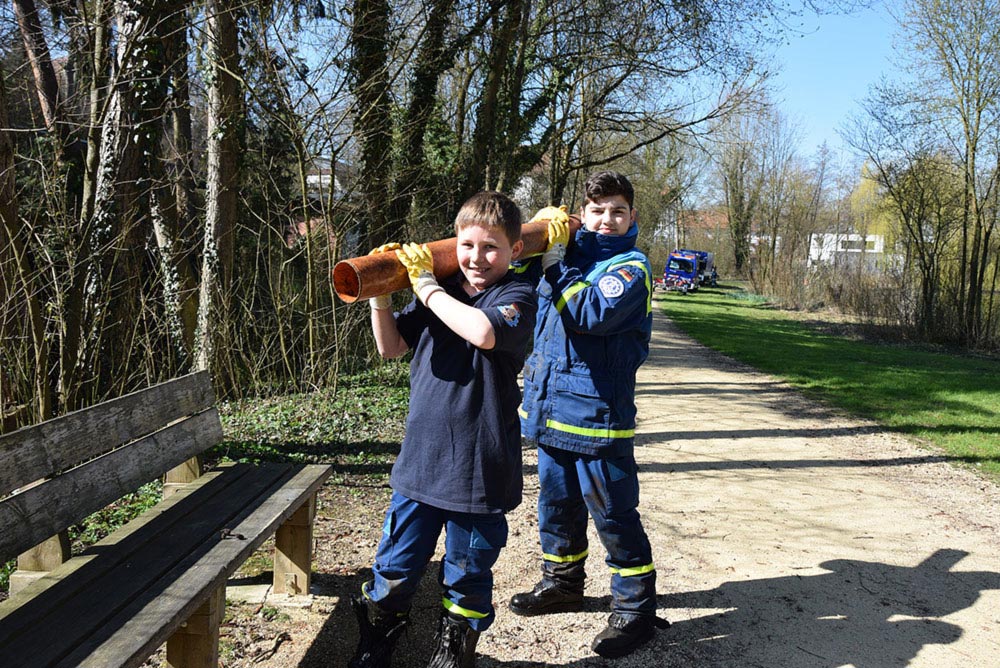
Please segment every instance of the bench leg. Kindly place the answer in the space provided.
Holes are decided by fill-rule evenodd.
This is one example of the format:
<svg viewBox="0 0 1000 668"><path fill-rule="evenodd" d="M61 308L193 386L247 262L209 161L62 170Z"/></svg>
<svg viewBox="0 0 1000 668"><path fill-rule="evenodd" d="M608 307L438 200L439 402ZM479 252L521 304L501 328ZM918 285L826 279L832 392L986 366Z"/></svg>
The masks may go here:
<svg viewBox="0 0 1000 668"><path fill-rule="evenodd" d="M70 543L67 531L62 531L17 557L17 570L11 573L9 583L9 593L12 595L20 591L69 559L71 555Z"/></svg>
<svg viewBox="0 0 1000 668"><path fill-rule="evenodd" d="M273 593L291 596L308 594L310 588L313 539L312 531L316 508L316 495L314 494L283 524L278 528L275 538L274 571Z"/></svg>
<svg viewBox="0 0 1000 668"><path fill-rule="evenodd" d="M203 605L194 612L184 625L168 639L166 647L166 665L172 668L217 668L219 659L219 633L225 607L225 585L217 589Z"/></svg>
<svg viewBox="0 0 1000 668"><path fill-rule="evenodd" d="M203 474L203 469L200 457L195 457L186 461L174 468L167 471L164 477L163 492L163 499L169 498L182 485L196 480Z"/></svg>

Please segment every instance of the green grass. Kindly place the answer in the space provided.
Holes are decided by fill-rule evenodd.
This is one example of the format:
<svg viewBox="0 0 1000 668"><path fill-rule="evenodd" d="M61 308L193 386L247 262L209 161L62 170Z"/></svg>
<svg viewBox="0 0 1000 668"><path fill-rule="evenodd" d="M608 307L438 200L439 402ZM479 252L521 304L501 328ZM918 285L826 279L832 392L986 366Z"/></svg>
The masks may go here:
<svg viewBox="0 0 1000 668"><path fill-rule="evenodd" d="M705 345L789 382L812 396L851 413L871 419L892 430L927 441L958 461L975 467L995 479L1000 479L1000 360L912 345L873 343L825 333L790 314L770 307L763 298L737 290L705 289L691 295L666 294L663 309L681 329Z"/></svg>
<svg viewBox="0 0 1000 668"><path fill-rule="evenodd" d="M337 473L367 476L373 481L384 482L403 438L408 399L408 365L399 361L381 365L365 373L343 379L337 392L325 389L303 394L284 395L267 399L253 399L223 404L220 409L226 440L208 453L210 458L225 461L283 461L332 463Z"/></svg>
<svg viewBox="0 0 1000 668"><path fill-rule="evenodd" d="M88 517L84 522L69 528L69 535L74 553L100 540L117 528L123 525L157 503L162 499L162 482L157 480L141 486L136 492L128 494L101 510Z"/></svg>

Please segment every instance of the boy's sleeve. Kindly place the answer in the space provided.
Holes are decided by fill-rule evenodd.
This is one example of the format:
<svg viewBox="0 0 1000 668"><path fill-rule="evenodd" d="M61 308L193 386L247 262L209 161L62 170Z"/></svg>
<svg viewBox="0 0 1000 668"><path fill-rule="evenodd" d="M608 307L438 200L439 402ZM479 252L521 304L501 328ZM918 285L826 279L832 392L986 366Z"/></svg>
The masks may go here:
<svg viewBox="0 0 1000 668"><path fill-rule="evenodd" d="M579 269L559 263L549 268L545 273L546 278L553 287L553 304L568 329L594 335L605 336L633 329L640 325L651 311L652 281L648 262L633 260L610 266L608 271L598 276L591 282L586 281Z"/></svg>
<svg viewBox="0 0 1000 668"><path fill-rule="evenodd" d="M427 315L428 311L415 297L410 303L399 312L395 316L397 328L401 336L411 350L414 349L418 341L423 330L427 327L428 321Z"/></svg>
<svg viewBox="0 0 1000 668"><path fill-rule="evenodd" d="M533 286L525 282L511 281L505 288L493 305L482 308L493 328L495 337L495 345L493 350L500 351L522 353L532 337L537 311L537 298Z"/></svg>

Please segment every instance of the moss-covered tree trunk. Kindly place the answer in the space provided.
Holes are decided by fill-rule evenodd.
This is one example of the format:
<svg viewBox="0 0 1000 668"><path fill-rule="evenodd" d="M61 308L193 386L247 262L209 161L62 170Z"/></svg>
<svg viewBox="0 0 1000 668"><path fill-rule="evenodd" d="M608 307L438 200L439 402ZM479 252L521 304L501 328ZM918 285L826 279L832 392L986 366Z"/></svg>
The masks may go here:
<svg viewBox="0 0 1000 668"><path fill-rule="evenodd" d="M387 216L390 195L392 131L388 67L389 35L388 31L390 8L387 0L354 0L352 13L354 21L351 28L352 56L350 62L353 92L355 97L354 131L360 146L359 182L358 186L363 204L357 227L357 236L363 248L376 247L394 235ZM357 252L362 249L349 249Z"/></svg>
<svg viewBox="0 0 1000 668"><path fill-rule="evenodd" d="M231 0L212 0L207 7L207 28L209 44L208 61L211 74L208 95L208 145L206 215L196 342L196 369L213 369L218 383L224 388L229 387L232 375L219 361L217 353L230 325L229 307L234 257L234 233L237 216L239 173L239 142L243 121L242 91L238 77L240 71L236 9Z"/></svg>

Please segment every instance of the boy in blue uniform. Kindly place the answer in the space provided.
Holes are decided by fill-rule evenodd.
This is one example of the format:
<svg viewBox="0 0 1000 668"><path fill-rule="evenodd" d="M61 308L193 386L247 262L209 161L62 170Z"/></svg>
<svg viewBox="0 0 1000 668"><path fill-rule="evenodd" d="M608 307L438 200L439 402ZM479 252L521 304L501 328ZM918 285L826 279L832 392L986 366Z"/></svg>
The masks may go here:
<svg viewBox="0 0 1000 668"><path fill-rule="evenodd" d="M668 624L655 616L655 574L650 545L637 512L639 489L633 450L636 408L634 400L636 371L647 356L651 331L651 268L645 255L634 247L637 235L633 187L623 175L605 171L590 177L585 184L585 202L581 212L582 225L568 251L569 231L566 212L550 208L549 245L541 260L543 277L538 286L539 310L533 349L524 370L524 396L520 414L523 435L538 446L540 491L538 511L542 556L542 581L530 592L516 594L509 603L512 611L523 616L582 610L588 541L586 535L588 510L607 552L606 562L611 569L612 611L607 628L596 637L591 648L607 658L624 656L652 638L656 629Z"/></svg>
<svg viewBox="0 0 1000 668"><path fill-rule="evenodd" d="M391 475L393 493L373 567L373 579L362 585L362 596L352 600L361 630L359 648L349 664L354 668L388 668L394 643L405 626L411 601L443 528L446 532L445 552L438 578L444 594L435 650L428 667L473 667L478 636L494 621L491 569L507 539L506 513L520 504L522 489L521 454L517 407L521 398L516 378L523 364L535 319L537 299L531 286L515 279L508 265L522 251L520 211L512 201L498 192L482 192L469 199L458 213L455 225L460 273L439 283L433 276L433 259L426 246L389 244L372 252L395 251L408 272L416 298L398 314L391 313L388 295L372 299L372 328L380 355L394 359L412 349L409 412L405 437Z"/></svg>

